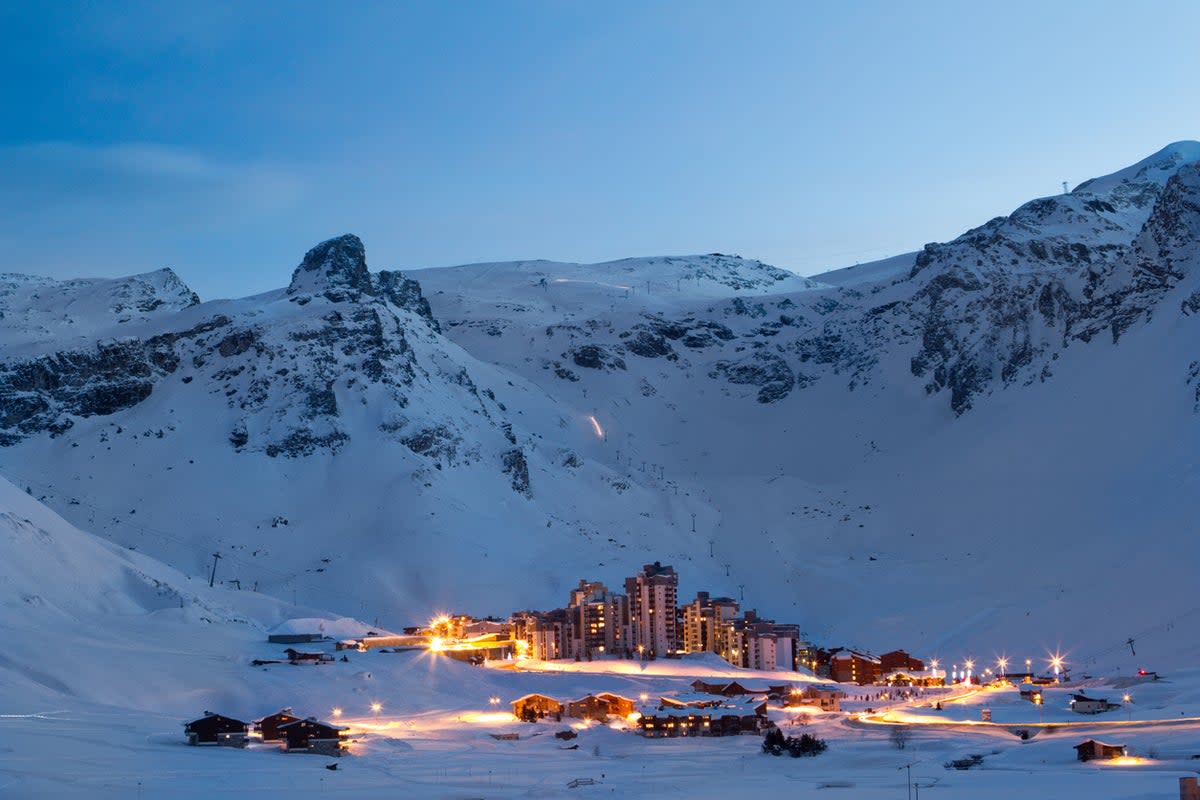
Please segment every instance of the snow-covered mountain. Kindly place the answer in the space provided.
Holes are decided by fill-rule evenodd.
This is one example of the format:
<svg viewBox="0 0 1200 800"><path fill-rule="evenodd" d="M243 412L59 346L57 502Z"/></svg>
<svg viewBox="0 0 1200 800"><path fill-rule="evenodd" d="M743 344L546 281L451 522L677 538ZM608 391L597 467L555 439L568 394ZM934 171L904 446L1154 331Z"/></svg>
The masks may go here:
<svg viewBox="0 0 1200 800"><path fill-rule="evenodd" d="M805 279L759 262L715 254L580 265L537 261L371 274L361 242L349 235L320 244L303 258L287 289L241 300L200 303L170 272L117 281L56 282L5 275L0 353L0 468L72 521L198 575L219 547L222 577L398 626L437 607L481 613L559 604L580 576L617 583L646 559L676 563L686 592L704 588L731 594L827 643L922 652L1072 650L1085 663L1119 658L1131 636L1149 658L1178 659L1195 647L1173 634L1200 610L1184 599L1194 568L1200 473L1200 358L1195 345L1200 306L1200 144L1185 141L1068 194L1035 200L954 240L909 255Z"/></svg>

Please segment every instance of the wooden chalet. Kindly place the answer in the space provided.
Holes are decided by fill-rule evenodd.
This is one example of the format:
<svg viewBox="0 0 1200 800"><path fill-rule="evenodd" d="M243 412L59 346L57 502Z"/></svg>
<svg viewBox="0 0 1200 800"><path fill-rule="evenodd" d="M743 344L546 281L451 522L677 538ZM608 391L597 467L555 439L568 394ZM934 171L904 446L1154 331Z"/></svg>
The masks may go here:
<svg viewBox="0 0 1200 800"><path fill-rule="evenodd" d="M1071 709L1077 713L1084 714L1097 714L1121 707L1120 705L1111 703L1106 698L1094 698L1081 694L1073 694L1070 704Z"/></svg>
<svg viewBox="0 0 1200 800"><path fill-rule="evenodd" d="M281 741L284 737L280 730L281 726L302 719L292 713L292 708L285 708L275 713L254 721L254 730L261 734L262 741Z"/></svg>
<svg viewBox="0 0 1200 800"><path fill-rule="evenodd" d="M597 698L604 701L608 704L608 711L609 715L625 718L636 711L636 705L633 700L613 693L605 692L595 694Z"/></svg>
<svg viewBox="0 0 1200 800"><path fill-rule="evenodd" d="M340 756L348 746L346 735L347 728L328 724L311 718L301 719L280 725L278 729L283 739L285 752L303 752L334 756Z"/></svg>
<svg viewBox="0 0 1200 800"><path fill-rule="evenodd" d="M594 695L590 694L578 700L566 703L566 716L583 719L591 719L604 722L611 716L624 718L631 714L635 711L635 702L622 696L611 693L599 693Z"/></svg>
<svg viewBox="0 0 1200 800"><path fill-rule="evenodd" d="M565 710L564 705L554 698L539 694L528 694L512 702L513 715L521 719L525 719L531 715L535 718L543 718L550 716L561 717Z"/></svg>
<svg viewBox="0 0 1200 800"><path fill-rule="evenodd" d="M606 722L609 714L609 704L595 695L590 694L578 700L568 702L566 706L566 715L570 717L601 722Z"/></svg>
<svg viewBox="0 0 1200 800"><path fill-rule="evenodd" d="M204 745L238 747L246 747L248 724L242 721L206 711L203 717L184 724L186 738L189 745Z"/></svg>
<svg viewBox="0 0 1200 800"><path fill-rule="evenodd" d="M1124 745L1108 744L1093 739L1089 739L1078 745L1074 746L1077 752L1078 761L1117 759L1126 755L1126 749Z"/></svg>

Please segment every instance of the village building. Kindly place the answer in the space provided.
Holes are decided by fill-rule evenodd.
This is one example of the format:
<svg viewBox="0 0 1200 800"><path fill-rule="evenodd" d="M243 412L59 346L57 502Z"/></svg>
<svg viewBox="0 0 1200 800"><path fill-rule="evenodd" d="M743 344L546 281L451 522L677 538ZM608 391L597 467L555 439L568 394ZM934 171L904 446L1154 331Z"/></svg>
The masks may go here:
<svg viewBox="0 0 1200 800"><path fill-rule="evenodd" d="M644 710L638 721L639 732L644 736L650 738L697 736L711 735L711 714L706 711L684 709Z"/></svg>
<svg viewBox="0 0 1200 800"><path fill-rule="evenodd" d="M808 653L808 666L814 675L818 677L829 679L831 675L832 652L818 647L810 647Z"/></svg>
<svg viewBox="0 0 1200 800"><path fill-rule="evenodd" d="M794 671L800 664L800 654L808 652L808 646L801 638L798 625L792 624L781 624L758 617L754 610L746 610L741 618L726 620L722 628L722 639L717 652L731 664L749 669Z"/></svg>
<svg viewBox="0 0 1200 800"><path fill-rule="evenodd" d="M235 747L245 747L247 742L248 725L243 721L206 711L203 717L183 724L188 745L205 745Z"/></svg>
<svg viewBox="0 0 1200 800"><path fill-rule="evenodd" d="M600 693L594 695L590 694L578 700L566 703L566 715L575 718L605 722L611 717L625 718L636 710L633 700L611 693Z"/></svg>
<svg viewBox="0 0 1200 800"><path fill-rule="evenodd" d="M586 659L605 654L622 654L629 651L630 623L629 599L626 595L610 592L603 583L581 580L578 587L572 591L566 612L568 623L568 635L567 657Z"/></svg>
<svg viewBox="0 0 1200 800"><path fill-rule="evenodd" d="M625 586L629 607L630 648L645 656L660 657L673 654L678 648L679 637L677 611L678 576L672 567L657 562L645 565L639 574L626 579Z"/></svg>
<svg viewBox="0 0 1200 800"><path fill-rule="evenodd" d="M590 694L582 698L574 701L569 701L566 706L566 716L586 720L594 720L600 722L607 722L609 715L608 703L595 696Z"/></svg>
<svg viewBox="0 0 1200 800"><path fill-rule="evenodd" d="M512 636L514 640L525 642L525 652L528 657L539 660L553 660L566 657L568 651L567 626L567 613L564 608L547 612L525 611L512 615Z"/></svg>
<svg viewBox="0 0 1200 800"><path fill-rule="evenodd" d="M283 736L279 729L283 725L299 720L300 718L294 715L291 708L285 708L277 712L254 721L254 730L260 734L263 741L282 741Z"/></svg>
<svg viewBox="0 0 1200 800"><path fill-rule="evenodd" d="M840 702L846 695L838 686L826 684L812 684L802 687L794 687L783 697L785 706L813 706L823 711L834 712L840 711Z"/></svg>
<svg viewBox="0 0 1200 800"><path fill-rule="evenodd" d="M765 689L756 689L748 688L736 681L721 683L710 683L697 679L690 684L694 692L702 694L730 697L744 695L770 695L774 687L769 687Z"/></svg>
<svg viewBox="0 0 1200 800"><path fill-rule="evenodd" d="M879 683L891 686L918 687L940 687L945 685L945 670L898 670L887 672L881 676Z"/></svg>
<svg viewBox="0 0 1200 800"><path fill-rule="evenodd" d="M1109 703L1107 699L1101 698L1092 698L1082 694L1073 694L1070 704L1071 709L1077 713L1084 714L1096 714L1119 708L1120 704Z"/></svg>
<svg viewBox="0 0 1200 800"><path fill-rule="evenodd" d="M682 638L684 651L690 653L709 652L720 653L724 638L723 631L726 623L736 618L739 608L737 601L727 597L711 598L708 592L697 592L696 599L683 608Z"/></svg>
<svg viewBox="0 0 1200 800"><path fill-rule="evenodd" d="M268 642L276 644L297 644L318 642L323 641L326 637L321 633L279 633L268 635Z"/></svg>
<svg viewBox="0 0 1200 800"><path fill-rule="evenodd" d="M848 649L837 648L831 652L830 661L830 677L837 683L856 683L860 685L874 684L881 676L881 667L879 659L871 655Z"/></svg>
<svg viewBox="0 0 1200 800"><path fill-rule="evenodd" d="M340 756L348 746L346 727L331 725L311 718L301 719L280 725L278 729L284 740L284 752L303 752L334 756Z"/></svg>
<svg viewBox="0 0 1200 800"><path fill-rule="evenodd" d="M1126 749L1124 745L1109 744L1090 739L1080 744L1075 746L1078 760L1085 762L1091 760L1104 760L1120 758L1126 756Z"/></svg>
<svg viewBox="0 0 1200 800"><path fill-rule="evenodd" d="M636 712L636 705L633 700L613 693L601 692L595 696L608 704L608 710L610 715L624 718Z"/></svg>
<svg viewBox="0 0 1200 800"><path fill-rule="evenodd" d="M764 696L741 695L724 697L710 694L684 694L661 696L657 709L647 708L642 710L638 726L644 736L718 736L757 733L769 725L767 717L767 703Z"/></svg>
<svg viewBox="0 0 1200 800"><path fill-rule="evenodd" d="M334 656L330 654L321 652L302 652L289 647L285 650L289 663L295 665L314 665L335 662Z"/></svg>
<svg viewBox="0 0 1200 800"><path fill-rule="evenodd" d="M1044 703L1043 688L1039 686L1029 683L1019 685L1019 694L1022 699L1037 705L1041 705Z"/></svg>
<svg viewBox="0 0 1200 800"><path fill-rule="evenodd" d="M463 634L461 638L470 639L486 636L506 637L511 634L511 624L507 621L488 617L483 619L471 618L463 625Z"/></svg>
<svg viewBox="0 0 1200 800"><path fill-rule="evenodd" d="M694 693L666 695L659 698L659 709L731 709L745 713L753 714L765 717L767 709L767 701L765 695L744 695L728 697Z"/></svg>
<svg viewBox="0 0 1200 800"><path fill-rule="evenodd" d="M520 719L538 719L548 717L560 718L565 710L564 705L554 698L539 694L528 694L512 702L514 716Z"/></svg>
<svg viewBox="0 0 1200 800"><path fill-rule="evenodd" d="M683 693L659 697L658 710L664 710L668 708L682 709L686 708L697 709L702 709L720 707L729 699L718 694L695 692L697 693Z"/></svg>
<svg viewBox="0 0 1200 800"><path fill-rule="evenodd" d="M429 641L428 636L415 634L395 635L370 633L362 637L340 640L335 643L335 651L354 650L362 652L380 648L423 648L427 646Z"/></svg>
<svg viewBox="0 0 1200 800"><path fill-rule="evenodd" d="M909 673L925 671L924 662L911 656L903 650L896 650L882 654L879 658L881 670L885 673L900 671Z"/></svg>

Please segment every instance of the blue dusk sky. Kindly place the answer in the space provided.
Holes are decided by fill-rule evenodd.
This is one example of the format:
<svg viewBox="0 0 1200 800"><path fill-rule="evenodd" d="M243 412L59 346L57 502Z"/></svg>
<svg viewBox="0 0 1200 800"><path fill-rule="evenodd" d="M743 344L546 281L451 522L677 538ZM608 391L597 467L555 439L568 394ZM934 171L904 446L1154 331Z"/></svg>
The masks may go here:
<svg viewBox="0 0 1200 800"><path fill-rule="evenodd" d="M593 261L637 255L734 252L808 274L912 250L958 234L1031 199L1130 164L1178 139L1200 138L1200 2L707 2L205 3L4 3L0 132L0 270L68 277L125 275L170 265L206 299L255 293L284 285L303 252L317 241L348 231L363 236L373 270L526 258Z"/></svg>

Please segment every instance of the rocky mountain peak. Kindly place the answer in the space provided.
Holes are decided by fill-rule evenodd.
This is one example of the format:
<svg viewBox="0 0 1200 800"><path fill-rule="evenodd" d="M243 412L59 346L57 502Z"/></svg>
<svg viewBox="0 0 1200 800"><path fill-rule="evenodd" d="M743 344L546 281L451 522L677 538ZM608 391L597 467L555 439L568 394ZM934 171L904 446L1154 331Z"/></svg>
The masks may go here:
<svg viewBox="0 0 1200 800"><path fill-rule="evenodd" d="M309 250L295 270L288 290L288 294L323 294L332 301L344 300L363 292L370 293L372 289L370 274L366 263L365 248L361 240L353 234L346 234L322 242Z"/></svg>

